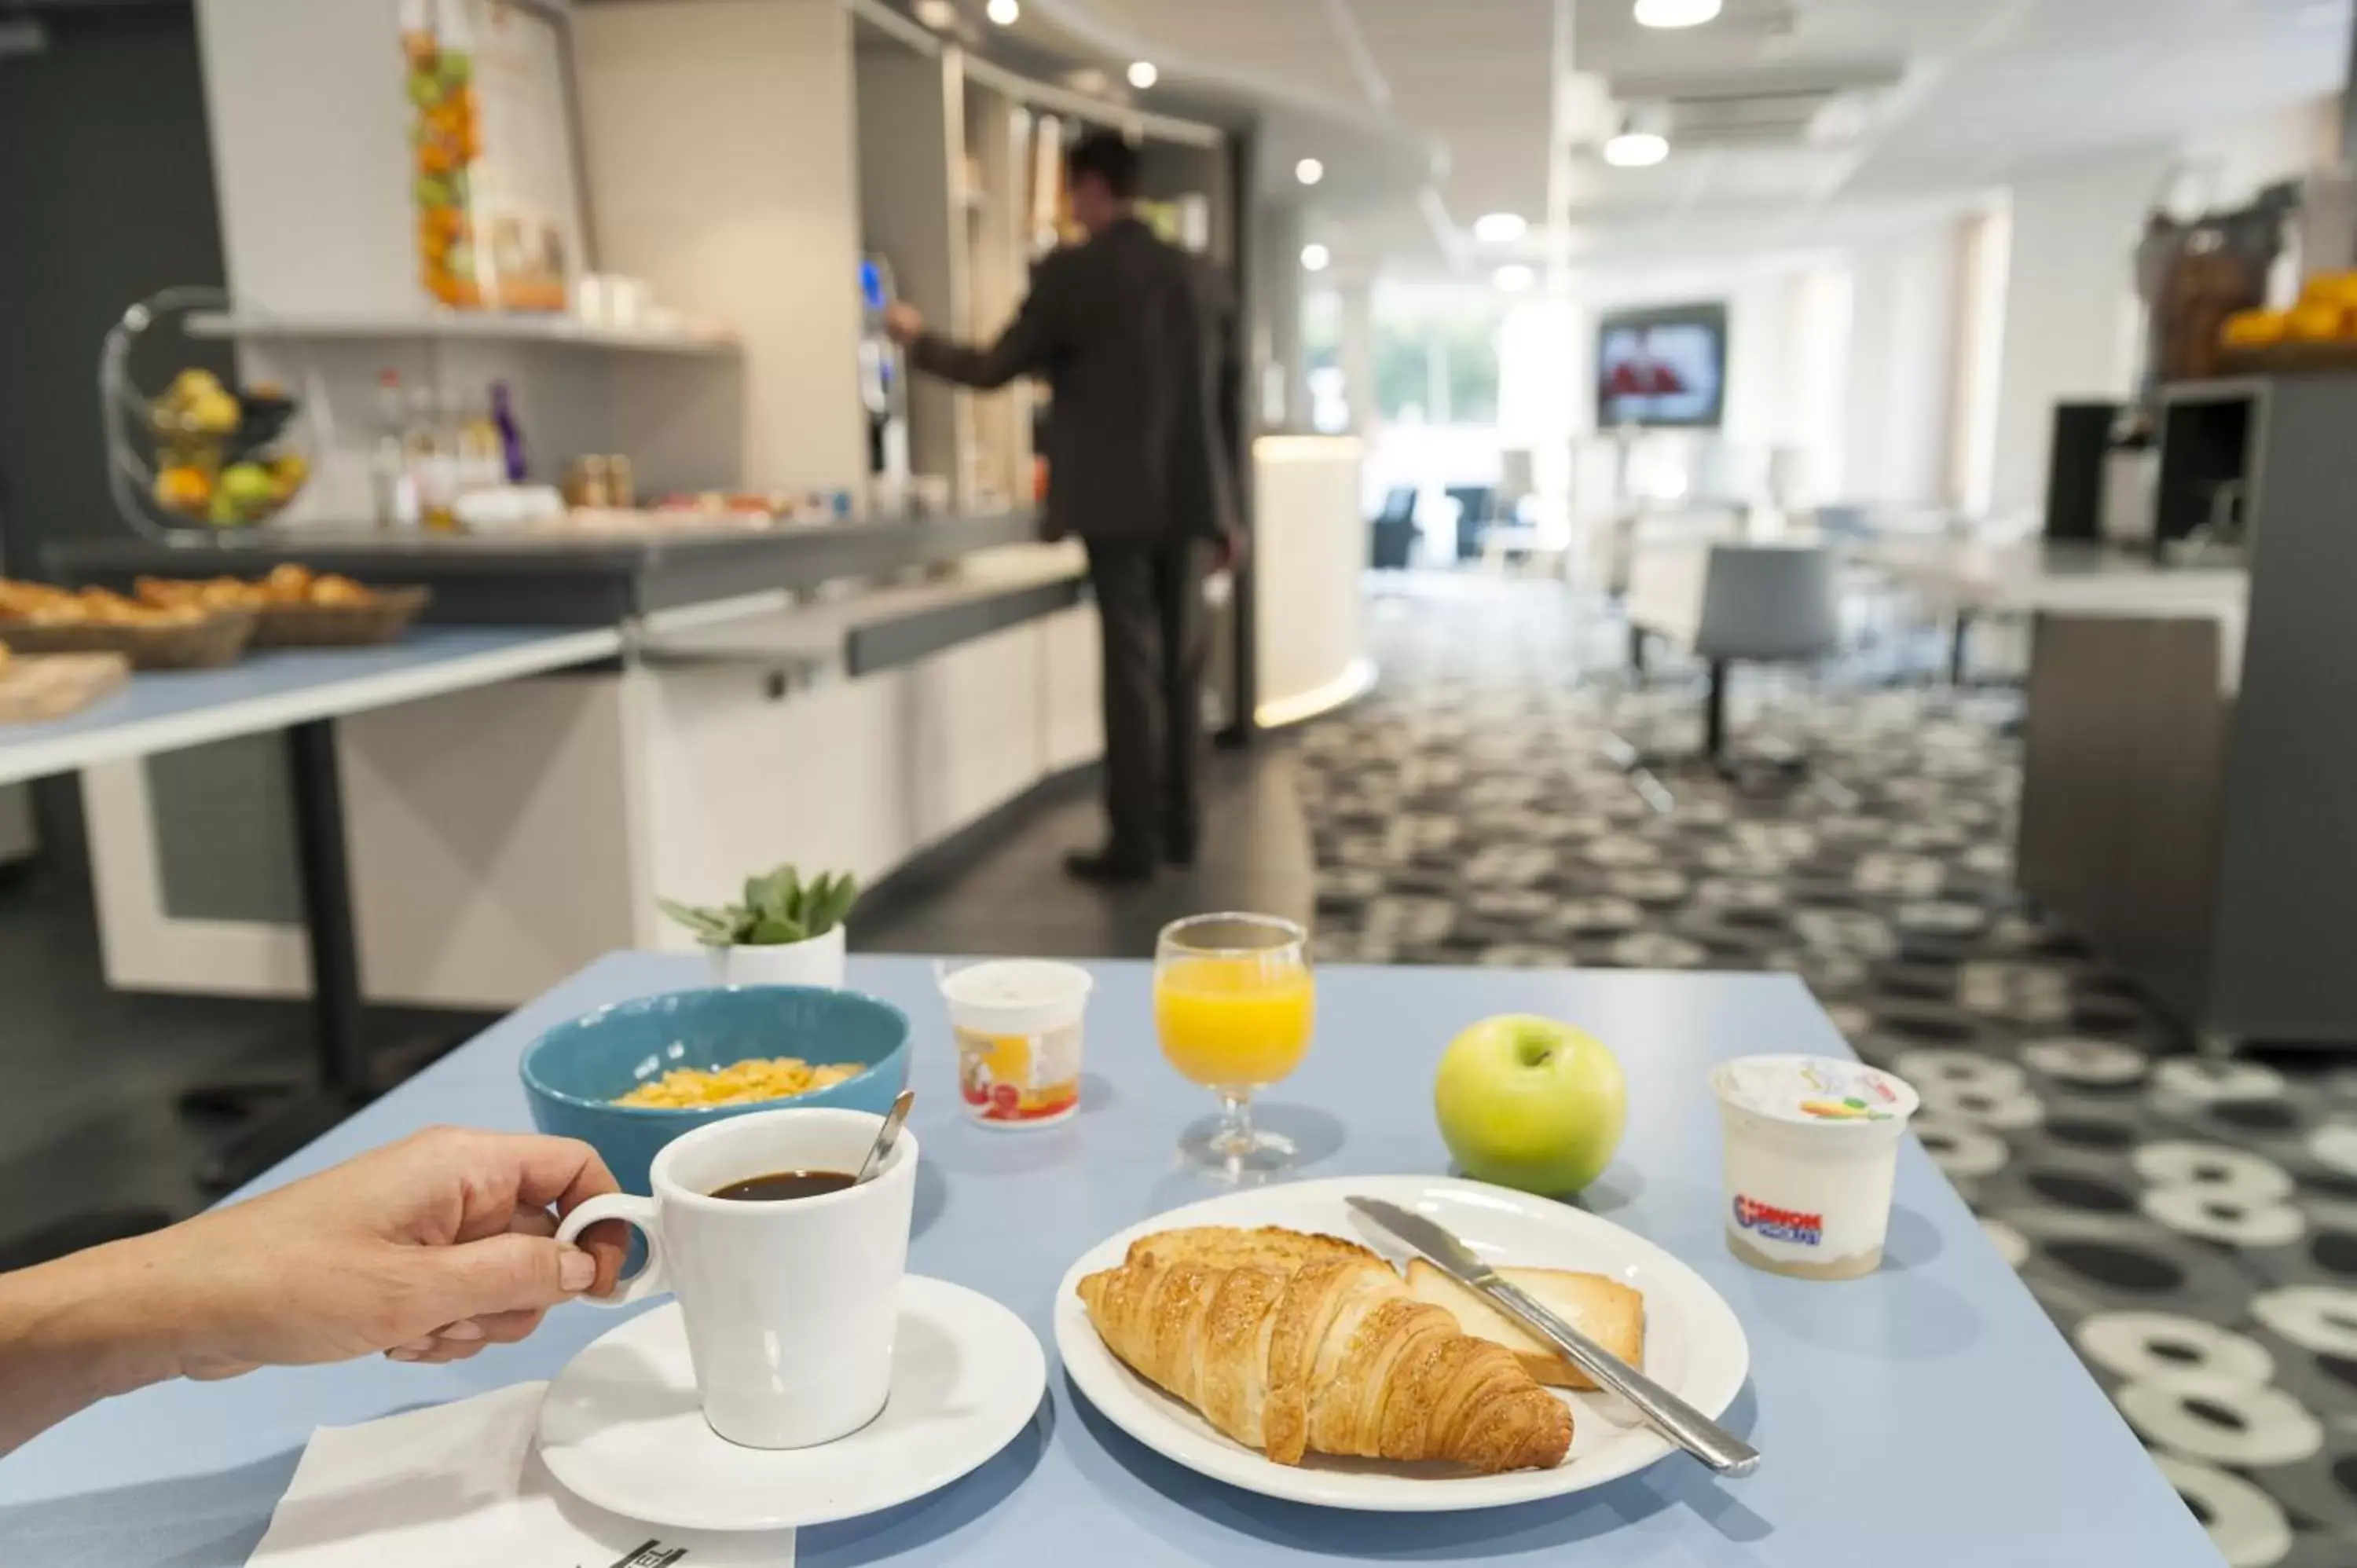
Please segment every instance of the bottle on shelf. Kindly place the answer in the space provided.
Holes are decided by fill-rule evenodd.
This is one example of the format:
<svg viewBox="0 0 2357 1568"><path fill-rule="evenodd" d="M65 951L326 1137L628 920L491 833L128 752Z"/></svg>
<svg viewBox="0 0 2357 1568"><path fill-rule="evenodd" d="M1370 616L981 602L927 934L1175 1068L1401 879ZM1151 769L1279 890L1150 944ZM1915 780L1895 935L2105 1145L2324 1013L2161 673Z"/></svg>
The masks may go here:
<svg viewBox="0 0 2357 1568"><path fill-rule="evenodd" d="M460 494L501 488L506 482L506 468L500 432L486 403L476 403L469 408L457 431L457 487Z"/></svg>
<svg viewBox="0 0 2357 1568"><path fill-rule="evenodd" d="M527 481L529 472L527 456L522 433L514 413L508 381L500 379L490 385L491 416L500 436L505 481L512 486Z"/></svg>
<svg viewBox="0 0 2357 1568"><path fill-rule="evenodd" d="M447 403L429 388L421 386L414 390L409 399L410 419L404 441L410 472L416 489L421 523L428 531L449 532L456 529L457 468L455 443L447 415Z"/></svg>
<svg viewBox="0 0 2357 1568"><path fill-rule="evenodd" d="M415 530L421 521L418 497L408 458L406 441L407 406L397 372L386 369L379 377L376 431L371 447L370 464L373 521L378 528L390 531Z"/></svg>

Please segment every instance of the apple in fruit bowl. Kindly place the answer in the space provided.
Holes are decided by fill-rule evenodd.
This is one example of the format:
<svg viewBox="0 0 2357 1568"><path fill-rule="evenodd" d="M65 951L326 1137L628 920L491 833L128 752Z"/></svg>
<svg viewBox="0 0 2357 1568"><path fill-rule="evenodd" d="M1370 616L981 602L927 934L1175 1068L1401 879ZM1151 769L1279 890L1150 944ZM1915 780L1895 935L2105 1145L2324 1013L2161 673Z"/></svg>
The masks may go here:
<svg viewBox="0 0 2357 1568"><path fill-rule="evenodd" d="M1571 1025L1519 1014L1489 1018L1458 1033L1444 1052L1435 1086L1435 1107L1442 1136L1457 1163L1475 1179L1551 1197L1577 1192L1589 1185L1609 1164L1624 1133L1627 1109L1626 1081L1620 1062L1600 1041Z"/></svg>

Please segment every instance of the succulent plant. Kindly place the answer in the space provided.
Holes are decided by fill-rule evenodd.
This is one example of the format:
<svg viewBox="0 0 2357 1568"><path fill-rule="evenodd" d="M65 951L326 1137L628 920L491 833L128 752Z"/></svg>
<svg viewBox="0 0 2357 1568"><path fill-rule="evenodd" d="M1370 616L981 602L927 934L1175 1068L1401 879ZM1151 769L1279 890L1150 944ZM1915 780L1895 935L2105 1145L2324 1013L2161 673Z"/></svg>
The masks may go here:
<svg viewBox="0 0 2357 1568"><path fill-rule="evenodd" d="M692 907L666 899L658 900L661 910L692 932L700 943L709 947L786 945L822 936L841 923L855 904L859 888L850 873L823 874L805 884L793 865L785 864L769 874L747 878L742 903L716 907Z"/></svg>

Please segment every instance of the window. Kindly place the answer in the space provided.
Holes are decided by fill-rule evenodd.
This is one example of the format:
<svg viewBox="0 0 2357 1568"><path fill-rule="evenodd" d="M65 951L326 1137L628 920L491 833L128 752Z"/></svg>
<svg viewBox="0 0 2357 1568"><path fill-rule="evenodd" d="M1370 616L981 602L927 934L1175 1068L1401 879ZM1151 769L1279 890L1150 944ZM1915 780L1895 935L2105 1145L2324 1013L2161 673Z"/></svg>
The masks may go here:
<svg viewBox="0 0 2357 1568"><path fill-rule="evenodd" d="M1373 305L1374 371L1378 405L1386 420L1439 424L1493 424L1498 416L1500 305L1491 290L1451 286L1427 289L1404 286L1379 290Z"/></svg>

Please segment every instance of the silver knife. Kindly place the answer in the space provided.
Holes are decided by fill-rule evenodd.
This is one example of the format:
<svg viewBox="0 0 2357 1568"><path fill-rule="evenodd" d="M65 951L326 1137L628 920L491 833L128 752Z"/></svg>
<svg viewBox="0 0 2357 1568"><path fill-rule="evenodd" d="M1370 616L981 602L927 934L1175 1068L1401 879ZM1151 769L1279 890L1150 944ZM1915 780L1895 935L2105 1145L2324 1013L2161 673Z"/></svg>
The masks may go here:
<svg viewBox="0 0 2357 1568"><path fill-rule="evenodd" d="M1447 1229L1428 1218L1383 1200L1352 1197L1347 1204L1560 1349L1565 1356L1597 1384L1625 1398L1651 1427L1721 1475L1738 1477L1750 1474L1759 1466L1760 1453L1641 1371L1619 1359L1495 1270Z"/></svg>

